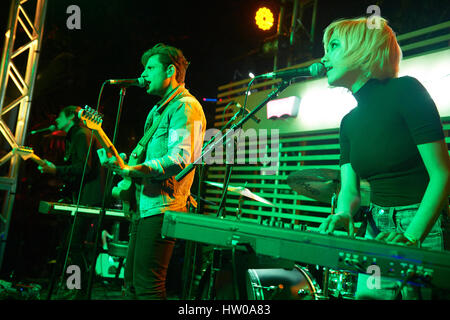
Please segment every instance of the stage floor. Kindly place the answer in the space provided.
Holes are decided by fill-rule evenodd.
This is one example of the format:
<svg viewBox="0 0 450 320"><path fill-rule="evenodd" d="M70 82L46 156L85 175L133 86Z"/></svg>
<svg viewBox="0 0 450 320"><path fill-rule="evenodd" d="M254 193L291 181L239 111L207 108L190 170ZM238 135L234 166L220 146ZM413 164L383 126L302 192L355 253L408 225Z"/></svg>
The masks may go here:
<svg viewBox="0 0 450 320"><path fill-rule="evenodd" d="M88 300L82 297L77 297L77 289L69 290L60 290L57 292L56 287L53 291L51 297L48 297L48 279L31 279L33 280L20 281L20 283L13 283L2 280L0 280L0 300L56 300L60 301L71 300ZM124 295L122 291L122 279L118 283L109 278L99 278L97 277L92 289L91 298L90 300L129 300ZM167 300L180 300L180 296L178 292L172 288L167 288Z"/></svg>

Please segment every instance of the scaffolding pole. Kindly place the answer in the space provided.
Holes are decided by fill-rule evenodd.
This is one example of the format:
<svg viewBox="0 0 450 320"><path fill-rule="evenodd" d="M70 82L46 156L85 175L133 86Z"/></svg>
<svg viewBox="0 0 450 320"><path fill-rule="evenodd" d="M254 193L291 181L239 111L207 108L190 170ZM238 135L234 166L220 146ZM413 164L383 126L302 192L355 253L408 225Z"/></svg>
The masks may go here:
<svg viewBox="0 0 450 320"><path fill-rule="evenodd" d="M7 174L0 177L0 190L3 194L2 201L2 210L0 214L0 269L2 265L7 241L12 211L14 203L19 171L19 159L12 154L12 149L23 144L25 139L34 86L35 82L44 26L47 0L12 0L9 15L9 19L5 39L0 68L0 132L3 141L0 141L0 146L8 152L0 159L0 167L5 166ZM18 30L27 38L25 44L21 43L20 47L16 48L16 34ZM15 97L7 97L8 85L15 88L19 95ZM19 58L27 54L26 68L18 68ZM5 117L8 113L17 113L16 121L7 121ZM35 10L27 9L35 4Z"/></svg>

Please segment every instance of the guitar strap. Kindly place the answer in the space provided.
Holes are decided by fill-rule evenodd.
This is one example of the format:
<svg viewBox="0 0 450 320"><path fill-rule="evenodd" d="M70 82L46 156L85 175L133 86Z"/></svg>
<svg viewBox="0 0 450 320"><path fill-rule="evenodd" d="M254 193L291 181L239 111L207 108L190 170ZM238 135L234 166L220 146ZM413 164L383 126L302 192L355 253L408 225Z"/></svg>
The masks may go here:
<svg viewBox="0 0 450 320"><path fill-rule="evenodd" d="M131 155L131 160L135 159L134 160L134 164L142 162L141 159L147 147L148 143L158 127L161 120L168 112L169 108L165 108L165 109L158 119L152 123L151 127L146 131L143 137L142 137L133 151ZM184 90L184 86L180 85L163 103L158 106L158 110L160 110L170 102L175 97Z"/></svg>

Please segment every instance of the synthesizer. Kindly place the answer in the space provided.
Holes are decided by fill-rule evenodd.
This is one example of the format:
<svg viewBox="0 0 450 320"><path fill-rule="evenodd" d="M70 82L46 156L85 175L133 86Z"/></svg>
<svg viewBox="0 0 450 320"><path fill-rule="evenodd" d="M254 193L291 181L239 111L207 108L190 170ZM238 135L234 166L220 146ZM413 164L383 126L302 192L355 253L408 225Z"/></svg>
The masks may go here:
<svg viewBox="0 0 450 320"><path fill-rule="evenodd" d="M170 211L165 213L162 231L163 236L189 240L224 247L243 246L252 248L256 254L291 260L297 262L316 265L353 272L371 273L375 266L379 268L380 275L401 279L413 279L417 281L444 289L450 289L450 251L443 252L383 243L375 240L366 240L307 231L286 229L262 225L252 222L238 220L234 217L226 218L219 218L215 216Z"/></svg>
<svg viewBox="0 0 450 320"><path fill-rule="evenodd" d="M73 216L76 211L80 214L90 216L98 216L101 208L95 207L82 206L78 206L78 210L76 205L63 203L52 202L40 201L38 212L45 214L69 214ZM120 219L126 219L125 215L124 215L123 211L115 209L111 209L107 208L105 212L105 217L108 217Z"/></svg>

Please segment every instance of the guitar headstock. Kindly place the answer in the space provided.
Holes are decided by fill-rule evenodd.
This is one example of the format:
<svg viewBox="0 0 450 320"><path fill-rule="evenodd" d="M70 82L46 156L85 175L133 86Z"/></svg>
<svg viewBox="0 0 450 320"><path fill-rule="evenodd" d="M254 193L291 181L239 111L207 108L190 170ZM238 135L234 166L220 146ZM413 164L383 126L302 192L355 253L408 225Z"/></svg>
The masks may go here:
<svg viewBox="0 0 450 320"><path fill-rule="evenodd" d="M90 106L86 106L78 112L78 116L80 119L89 129L94 130L100 130L103 120L103 115L102 115L95 110L89 107Z"/></svg>
<svg viewBox="0 0 450 320"><path fill-rule="evenodd" d="M11 149L13 154L21 156L23 160L26 160L32 157L34 153L33 149L31 147L21 146L19 147Z"/></svg>

